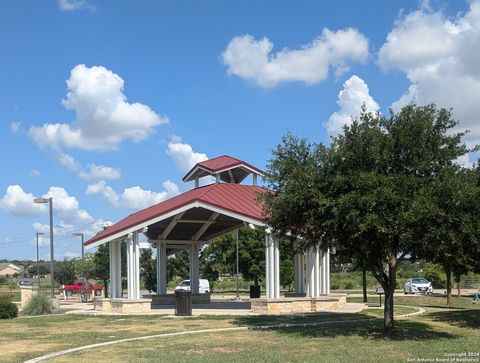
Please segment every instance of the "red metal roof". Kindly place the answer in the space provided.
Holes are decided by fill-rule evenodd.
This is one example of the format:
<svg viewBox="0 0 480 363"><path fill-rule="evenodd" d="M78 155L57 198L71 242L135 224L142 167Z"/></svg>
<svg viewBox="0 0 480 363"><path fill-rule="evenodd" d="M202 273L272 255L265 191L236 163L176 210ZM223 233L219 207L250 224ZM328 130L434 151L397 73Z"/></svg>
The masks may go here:
<svg viewBox="0 0 480 363"><path fill-rule="evenodd" d="M183 180L184 182L192 180L193 175L197 168L201 168L208 171L212 173L212 174L221 171L231 169L238 167L244 166L263 176L264 172L263 171L255 167L250 164L238 159L227 155L223 155L218 157L201 162L197 163L184 177Z"/></svg>
<svg viewBox="0 0 480 363"><path fill-rule="evenodd" d="M196 202L200 202L211 206L220 208L228 212L232 212L262 222L263 220L263 205L257 201L257 195L269 190L258 186L216 183L188 191L172 198L132 214L98 234L89 240L85 242L86 246L131 228L159 217L180 208Z"/></svg>

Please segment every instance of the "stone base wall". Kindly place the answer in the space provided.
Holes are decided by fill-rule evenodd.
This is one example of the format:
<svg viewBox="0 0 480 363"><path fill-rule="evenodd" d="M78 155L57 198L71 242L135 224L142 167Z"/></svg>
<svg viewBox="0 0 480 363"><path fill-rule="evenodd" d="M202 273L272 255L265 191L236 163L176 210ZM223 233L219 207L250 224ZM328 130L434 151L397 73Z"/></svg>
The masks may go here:
<svg viewBox="0 0 480 363"><path fill-rule="evenodd" d="M251 308L253 313L264 314L278 314L307 313L325 311L335 311L340 309L346 302L346 295L342 294L331 295L312 298L301 298L289 297L277 299L255 299L251 301Z"/></svg>
<svg viewBox="0 0 480 363"><path fill-rule="evenodd" d="M175 295L173 294L164 294L162 295L151 295L152 306L153 305L175 305ZM195 294L193 295L192 296L192 304L207 304L211 303L210 294ZM145 299L148 296L144 295Z"/></svg>
<svg viewBox="0 0 480 363"><path fill-rule="evenodd" d="M147 313L151 311L151 299L137 299L135 300L116 298L111 299L107 298L94 298L94 310L98 311L115 313L122 314L126 314Z"/></svg>
<svg viewBox="0 0 480 363"><path fill-rule="evenodd" d="M111 299L109 298L105 298L97 297L93 299L94 303L94 310L98 311L107 312L111 312Z"/></svg>

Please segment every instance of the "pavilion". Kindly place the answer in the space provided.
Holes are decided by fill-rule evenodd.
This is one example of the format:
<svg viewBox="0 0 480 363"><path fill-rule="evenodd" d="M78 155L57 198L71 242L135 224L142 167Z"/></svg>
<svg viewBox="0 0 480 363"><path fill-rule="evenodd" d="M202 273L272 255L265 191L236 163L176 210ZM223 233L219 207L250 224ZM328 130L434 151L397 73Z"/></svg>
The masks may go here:
<svg viewBox="0 0 480 363"><path fill-rule="evenodd" d="M280 278L279 239L264 222L263 206L258 199L258 194L269 191L257 185L257 179L264 175L261 170L239 159L226 155L198 163L182 178L184 182L194 181L195 188L160 203L134 213L96 235L85 243L86 248L92 248L109 242L110 278L110 299L97 299L94 306L98 310L124 312L134 312L149 311L151 299L142 299L140 295L139 236L142 232L151 244L157 247L157 295L153 298L158 304L163 298L172 302L172 295L168 300L166 264L168 256L183 250L188 250L190 257L189 269L193 302L206 302L199 292L199 257L200 249L214 238L248 225L253 228L265 230L266 268L266 299L258 299L255 305L259 311L279 310L275 302L284 303L291 307L291 300L280 299ZM330 293L329 284L330 266L329 251L323 251L319 248L312 247L304 254L297 254L294 259L295 271L295 298L308 304L307 311L315 301L333 301L324 297ZM121 274L121 243L127 244L127 299L122 299ZM209 177L213 183L201 186L200 178ZM250 174L252 178L250 184L241 184ZM337 304L339 299L333 297Z"/></svg>

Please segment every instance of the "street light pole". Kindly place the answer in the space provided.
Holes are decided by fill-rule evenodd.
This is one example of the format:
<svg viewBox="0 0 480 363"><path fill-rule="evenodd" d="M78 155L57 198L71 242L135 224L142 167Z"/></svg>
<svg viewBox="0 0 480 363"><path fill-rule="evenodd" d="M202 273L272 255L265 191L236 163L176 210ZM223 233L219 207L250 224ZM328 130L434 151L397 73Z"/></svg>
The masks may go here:
<svg viewBox="0 0 480 363"><path fill-rule="evenodd" d="M77 236L81 237L81 256L83 260L84 257L84 233L73 233L73 236Z"/></svg>
<svg viewBox="0 0 480 363"><path fill-rule="evenodd" d="M37 232L36 233L36 248L37 266L37 271L38 287L40 291L40 283L39 266L39 236L44 234L45 233Z"/></svg>
<svg viewBox="0 0 480 363"><path fill-rule="evenodd" d="M50 244L51 266L51 293L53 299L55 297L54 276L54 247L53 226L53 202L52 197L48 197L49 208L50 230Z"/></svg>
<svg viewBox="0 0 480 363"><path fill-rule="evenodd" d="M236 278L237 296L236 294L237 300L239 297L239 233L237 228L236 233Z"/></svg>
<svg viewBox="0 0 480 363"><path fill-rule="evenodd" d="M53 202L52 197L48 197L50 198L35 198L34 201L36 203L48 203L49 205L49 210L50 232L50 247L51 267L51 292L52 298L55 298L54 274L54 248L53 225Z"/></svg>

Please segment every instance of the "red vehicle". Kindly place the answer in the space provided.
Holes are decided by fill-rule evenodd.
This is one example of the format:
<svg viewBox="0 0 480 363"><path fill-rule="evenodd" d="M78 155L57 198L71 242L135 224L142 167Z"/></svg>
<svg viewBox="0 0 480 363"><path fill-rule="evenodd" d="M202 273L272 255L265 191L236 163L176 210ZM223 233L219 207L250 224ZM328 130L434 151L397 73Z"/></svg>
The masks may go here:
<svg viewBox="0 0 480 363"><path fill-rule="evenodd" d="M84 281L80 280L76 280L74 284L75 285L62 285L60 289L60 293L63 293L65 291L66 296L71 296L74 294L85 293L90 294L93 290L96 296L101 296L103 288L102 286L98 285L94 285L90 283L86 282L84 286Z"/></svg>

